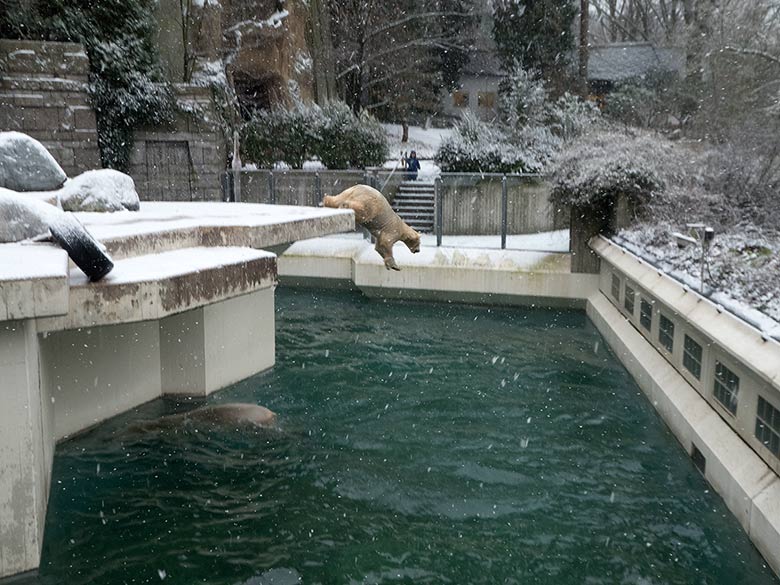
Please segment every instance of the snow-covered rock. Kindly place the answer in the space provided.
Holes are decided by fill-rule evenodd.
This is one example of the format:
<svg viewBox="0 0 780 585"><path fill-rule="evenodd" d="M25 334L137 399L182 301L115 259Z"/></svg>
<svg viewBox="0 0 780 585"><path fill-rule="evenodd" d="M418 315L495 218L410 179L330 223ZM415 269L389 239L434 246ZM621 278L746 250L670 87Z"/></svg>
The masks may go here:
<svg viewBox="0 0 780 585"><path fill-rule="evenodd" d="M25 134L18 132L0 132L0 187L22 192L29 191L45 191L59 189L68 177L53 157L40 142Z"/></svg>
<svg viewBox="0 0 780 585"><path fill-rule="evenodd" d="M65 211L113 212L125 209L133 211L139 210L140 204L133 180L130 176L112 169L89 170L72 179L68 180L58 194L60 203Z"/></svg>
<svg viewBox="0 0 780 585"><path fill-rule="evenodd" d="M33 197L6 189L0 188L0 243L18 242L48 233L50 223L63 211L52 205Z"/></svg>

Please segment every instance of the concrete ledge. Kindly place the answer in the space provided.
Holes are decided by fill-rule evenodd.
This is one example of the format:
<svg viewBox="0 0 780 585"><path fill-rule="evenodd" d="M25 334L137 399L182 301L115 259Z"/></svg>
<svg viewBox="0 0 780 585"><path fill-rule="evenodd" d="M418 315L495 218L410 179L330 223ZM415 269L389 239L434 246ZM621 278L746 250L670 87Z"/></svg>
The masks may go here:
<svg viewBox="0 0 780 585"><path fill-rule="evenodd" d="M59 247L43 244L2 244L0 248L0 321L32 318L41 316L62 315L68 311L68 260L67 253Z"/></svg>
<svg viewBox="0 0 780 585"><path fill-rule="evenodd" d="M598 288L598 275L570 273L570 259L569 254L510 250L423 247L418 254L412 254L402 243L394 246L394 255L402 271L387 271L382 260L367 240L343 239L333 237L294 243L279 259L279 274L283 282L306 283L351 282L367 295L396 298L457 301L496 304L513 304L547 306L583 307L586 298Z"/></svg>
<svg viewBox="0 0 780 585"><path fill-rule="evenodd" d="M690 454L695 446L706 458L705 478L712 484L776 573L780 572L780 480L764 462L730 427L706 401L632 325L610 302L602 293L598 292L588 299L587 314L685 449Z"/></svg>
<svg viewBox="0 0 780 585"><path fill-rule="evenodd" d="M244 248L193 248L146 256L142 256L117 261L114 269L104 280L91 284L83 274L74 274L70 279L69 311L64 316L41 319L38 326L41 331L47 331L161 319L170 315L272 286L276 279L276 257L272 253Z"/></svg>

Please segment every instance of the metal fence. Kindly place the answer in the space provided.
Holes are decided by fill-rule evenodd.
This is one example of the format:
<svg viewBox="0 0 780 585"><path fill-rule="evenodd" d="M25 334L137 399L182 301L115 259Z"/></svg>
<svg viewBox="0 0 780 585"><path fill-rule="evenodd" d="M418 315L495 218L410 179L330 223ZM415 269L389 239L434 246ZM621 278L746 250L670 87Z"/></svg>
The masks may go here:
<svg viewBox="0 0 780 585"><path fill-rule="evenodd" d="M422 177L415 184L431 183L434 194L434 231L439 246L444 236L500 236L501 249L506 247L508 236L569 229L569 210L555 207L550 200L550 185L542 175L479 173L442 173L433 180ZM336 194L355 184L367 184L381 191L392 204L405 178L403 171L371 168L364 170L333 171L329 170L255 170L229 171L222 176L224 201L290 205L319 206L325 194Z"/></svg>

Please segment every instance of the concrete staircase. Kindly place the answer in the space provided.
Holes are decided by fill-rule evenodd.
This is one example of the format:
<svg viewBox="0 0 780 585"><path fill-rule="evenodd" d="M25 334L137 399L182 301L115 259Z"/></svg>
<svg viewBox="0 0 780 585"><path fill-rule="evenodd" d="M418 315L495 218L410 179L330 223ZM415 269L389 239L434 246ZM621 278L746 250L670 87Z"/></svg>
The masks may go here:
<svg viewBox="0 0 780 585"><path fill-rule="evenodd" d="M400 184L392 206L398 215L411 227L421 233L432 233L434 228L434 182L412 181L405 181Z"/></svg>

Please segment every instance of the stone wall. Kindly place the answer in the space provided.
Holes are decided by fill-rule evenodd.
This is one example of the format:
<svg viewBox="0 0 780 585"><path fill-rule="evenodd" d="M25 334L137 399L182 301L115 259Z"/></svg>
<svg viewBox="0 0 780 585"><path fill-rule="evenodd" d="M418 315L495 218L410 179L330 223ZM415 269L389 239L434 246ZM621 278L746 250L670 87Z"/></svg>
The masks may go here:
<svg viewBox="0 0 780 585"><path fill-rule="evenodd" d="M49 43L0 39L0 130L13 130L23 132L39 140L46 146L68 175L73 176L85 170L100 167L95 115L89 103L86 86L89 69L88 58L81 45L72 43Z"/></svg>
<svg viewBox="0 0 780 585"><path fill-rule="evenodd" d="M97 137L95 113L90 104L87 86L89 71L88 58L81 45L72 43L0 40L0 131L14 130L26 133L43 143L71 178L89 169L101 168ZM145 128L135 133L135 144L129 170L142 200L176 200L180 201L221 200L220 174L226 167L226 146L209 88L180 84L175 87L180 110L172 127Z"/></svg>
<svg viewBox="0 0 780 585"><path fill-rule="evenodd" d="M135 182L141 200L170 201L221 201L220 175L226 168L226 146L208 88L180 84L175 87L180 109L173 126L169 128L146 128L135 133L135 142L130 161L130 173Z"/></svg>

